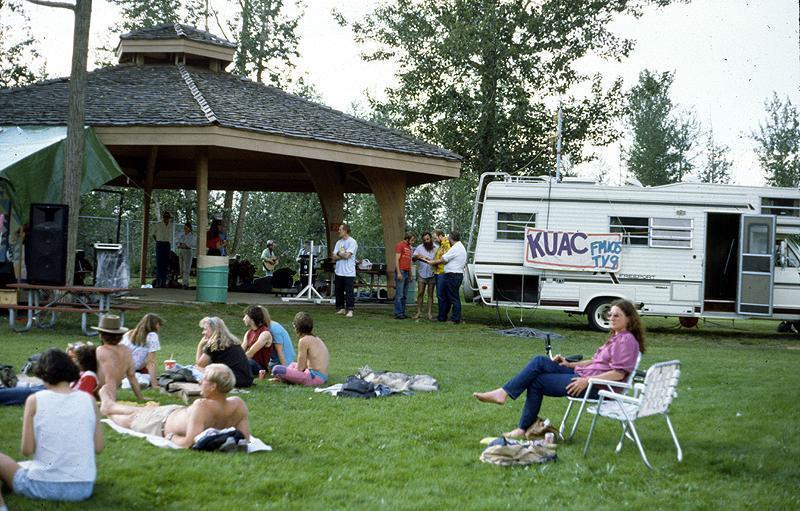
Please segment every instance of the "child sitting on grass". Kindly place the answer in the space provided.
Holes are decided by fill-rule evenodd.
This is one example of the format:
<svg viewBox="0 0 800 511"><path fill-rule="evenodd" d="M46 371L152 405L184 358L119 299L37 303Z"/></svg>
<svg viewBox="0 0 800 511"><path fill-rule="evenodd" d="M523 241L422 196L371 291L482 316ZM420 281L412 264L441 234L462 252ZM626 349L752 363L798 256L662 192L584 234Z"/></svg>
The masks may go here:
<svg viewBox="0 0 800 511"><path fill-rule="evenodd" d="M298 312L295 317L293 323L296 332L300 337L298 344L298 360L286 366L280 365L273 366L272 375L280 381L311 386L317 386L326 382L328 378L329 353L325 344L320 338L312 335L313 327L313 319L306 312Z"/></svg>
<svg viewBox="0 0 800 511"><path fill-rule="evenodd" d="M135 372L145 372L149 375L150 385L153 389L158 387L158 375L156 369L157 365L155 357L155 352L161 349L159 337L160 328L163 324L163 320L157 315L152 313L148 313L143 316L134 329L124 334L120 344L131 350Z"/></svg>
<svg viewBox="0 0 800 511"><path fill-rule="evenodd" d="M91 343L70 344L67 353L80 370L80 375L79 379L71 384L71 388L84 391L95 398L97 398L100 385L97 374L97 368L96 347Z"/></svg>

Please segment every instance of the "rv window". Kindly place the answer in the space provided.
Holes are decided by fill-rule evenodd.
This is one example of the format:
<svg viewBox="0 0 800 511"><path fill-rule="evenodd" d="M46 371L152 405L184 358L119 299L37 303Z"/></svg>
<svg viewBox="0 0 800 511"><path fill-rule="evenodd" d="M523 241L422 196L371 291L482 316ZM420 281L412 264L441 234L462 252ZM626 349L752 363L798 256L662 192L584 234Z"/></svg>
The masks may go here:
<svg viewBox="0 0 800 511"><path fill-rule="evenodd" d="M761 213L779 216L791 216L800 217L800 200L783 198L762 198L762 206Z"/></svg>
<svg viewBox="0 0 800 511"><path fill-rule="evenodd" d="M535 227L535 213L515 213L497 212L497 234L496 239L501 240L524 240L525 226Z"/></svg>
<svg viewBox="0 0 800 511"><path fill-rule="evenodd" d="M636 217L610 217L610 232L615 233L623 233L623 244L630 245L647 245L649 236L649 219Z"/></svg>
<svg viewBox="0 0 800 511"><path fill-rule="evenodd" d="M675 218L650 218L650 246L657 247L682 248L691 248L692 234L692 229L693 225L691 219Z"/></svg>

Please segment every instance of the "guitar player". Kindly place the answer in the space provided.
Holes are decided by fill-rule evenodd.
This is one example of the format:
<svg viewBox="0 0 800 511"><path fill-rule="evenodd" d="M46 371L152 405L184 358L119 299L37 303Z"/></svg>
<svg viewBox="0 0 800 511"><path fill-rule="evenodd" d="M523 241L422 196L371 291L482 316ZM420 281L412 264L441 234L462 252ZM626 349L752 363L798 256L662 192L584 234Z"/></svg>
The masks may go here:
<svg viewBox="0 0 800 511"><path fill-rule="evenodd" d="M265 276L271 277L278 264L280 256L275 252L276 246L274 240L267 240L267 247L263 250L261 255L262 265L265 272Z"/></svg>

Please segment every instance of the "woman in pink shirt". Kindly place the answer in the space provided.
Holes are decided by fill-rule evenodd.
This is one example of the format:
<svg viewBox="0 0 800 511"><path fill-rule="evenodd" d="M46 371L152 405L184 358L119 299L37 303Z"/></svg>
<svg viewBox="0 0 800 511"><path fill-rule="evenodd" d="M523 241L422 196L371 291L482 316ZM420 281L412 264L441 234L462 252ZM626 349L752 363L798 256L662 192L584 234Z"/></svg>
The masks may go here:
<svg viewBox="0 0 800 511"><path fill-rule="evenodd" d="M644 353L645 349L644 327L634 305L626 300L619 300L612 305L609 315L611 327L611 336L597 351L591 360L579 362L568 362L560 355L556 355L552 360L546 356L537 356L530 360L526 367L502 387L492 391L472 394L480 401L503 405L508 398L517 399L523 392L527 392L525 404L517 428L504 435L508 437L521 437L536 420L544 396L561 397L568 395L577 397L583 395L588 385L589 378L597 378L621 382L634 369L639 352ZM592 390L593 398L597 390Z"/></svg>

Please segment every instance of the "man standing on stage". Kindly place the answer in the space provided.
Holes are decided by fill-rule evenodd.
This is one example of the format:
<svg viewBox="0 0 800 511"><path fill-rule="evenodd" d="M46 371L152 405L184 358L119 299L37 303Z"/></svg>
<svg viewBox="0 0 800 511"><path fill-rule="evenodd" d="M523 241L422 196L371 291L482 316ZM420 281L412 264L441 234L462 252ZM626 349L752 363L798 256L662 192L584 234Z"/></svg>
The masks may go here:
<svg viewBox="0 0 800 511"><path fill-rule="evenodd" d="M168 281L169 259L171 248L172 228L171 215L168 211L164 211L162 215L162 221L155 225L153 232L153 238L156 243L156 272L155 287L166 287Z"/></svg>
<svg viewBox="0 0 800 511"><path fill-rule="evenodd" d="M350 236L351 229L349 225L344 223L339 226L338 233L340 238L336 243L332 254L332 258L335 262L335 277L334 281L335 291L335 301L338 314L345 314L349 318L353 317L354 303L354 284L356 273L356 254L358 246L356 240Z"/></svg>
<svg viewBox="0 0 800 511"><path fill-rule="evenodd" d="M406 233L403 240L399 242L395 245L395 288L394 315L395 319L406 319L405 313L407 298L407 294L410 282L411 272L411 266L412 246L415 240L415 236L411 233Z"/></svg>
<svg viewBox="0 0 800 511"><path fill-rule="evenodd" d="M266 248L261 253L262 266L265 272L265 276L270 277L273 275L274 270L278 264L279 258L275 251L275 244L274 240L268 240Z"/></svg>

